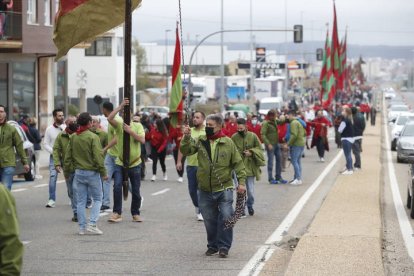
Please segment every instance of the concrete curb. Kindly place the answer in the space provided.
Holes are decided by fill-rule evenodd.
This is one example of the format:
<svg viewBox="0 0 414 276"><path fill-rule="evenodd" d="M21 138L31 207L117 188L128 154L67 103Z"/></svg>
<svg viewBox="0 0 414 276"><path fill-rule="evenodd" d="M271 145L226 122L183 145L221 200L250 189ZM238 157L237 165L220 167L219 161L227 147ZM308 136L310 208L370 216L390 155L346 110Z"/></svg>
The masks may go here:
<svg viewBox="0 0 414 276"><path fill-rule="evenodd" d="M356 172L350 176L339 176L320 209L306 234L301 239L292 256L285 275L385 275L382 259L382 227L380 197L381 182L380 184L381 170L380 158L381 154L381 121L378 117L376 127L367 126L363 141L362 166L363 170Z"/></svg>

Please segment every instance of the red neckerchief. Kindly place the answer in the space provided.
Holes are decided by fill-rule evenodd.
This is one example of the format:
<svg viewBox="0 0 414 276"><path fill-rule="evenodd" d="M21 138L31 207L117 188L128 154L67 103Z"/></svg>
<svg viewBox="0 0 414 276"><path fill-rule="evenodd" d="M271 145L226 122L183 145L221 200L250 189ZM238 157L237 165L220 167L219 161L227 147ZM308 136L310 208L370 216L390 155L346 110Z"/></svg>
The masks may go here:
<svg viewBox="0 0 414 276"><path fill-rule="evenodd" d="M86 125L84 126L79 126L76 132L77 135L79 135L90 128L88 127L90 126Z"/></svg>
<svg viewBox="0 0 414 276"><path fill-rule="evenodd" d="M209 137L206 137L210 140L214 140L213 141L220 138L225 137L227 136L223 133L223 131L221 130L219 131L213 135Z"/></svg>
<svg viewBox="0 0 414 276"><path fill-rule="evenodd" d="M56 128L60 128L60 126L55 123L53 123L53 126Z"/></svg>
<svg viewBox="0 0 414 276"><path fill-rule="evenodd" d="M75 132L71 131L69 127L66 127L64 131L68 134L70 135L74 133Z"/></svg>

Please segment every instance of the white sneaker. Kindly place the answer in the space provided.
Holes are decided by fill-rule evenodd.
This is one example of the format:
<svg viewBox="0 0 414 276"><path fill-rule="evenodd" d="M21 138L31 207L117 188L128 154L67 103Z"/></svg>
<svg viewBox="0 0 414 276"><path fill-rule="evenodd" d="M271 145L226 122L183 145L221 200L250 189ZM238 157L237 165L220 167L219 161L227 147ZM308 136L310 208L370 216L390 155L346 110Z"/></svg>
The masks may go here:
<svg viewBox="0 0 414 276"><path fill-rule="evenodd" d="M156 180L156 176L154 174L151 179L152 183L153 182Z"/></svg>
<svg viewBox="0 0 414 276"><path fill-rule="evenodd" d="M204 220L202 214L200 213L198 214L197 215L197 221L203 221Z"/></svg>
<svg viewBox="0 0 414 276"><path fill-rule="evenodd" d="M102 235L103 233L96 225L88 224L86 230L86 231L91 233L92 234L98 235Z"/></svg>
<svg viewBox="0 0 414 276"><path fill-rule="evenodd" d="M325 159L324 158L320 158L320 162L324 163L325 161Z"/></svg>
<svg viewBox="0 0 414 276"><path fill-rule="evenodd" d="M163 173L163 180L166 181L168 180L167 174L165 173Z"/></svg>
<svg viewBox="0 0 414 276"><path fill-rule="evenodd" d="M179 177L178 180L179 183L183 183L183 178L181 177Z"/></svg>
<svg viewBox="0 0 414 276"><path fill-rule="evenodd" d="M302 181L297 179L295 179L290 182L288 183L291 185L301 185L302 183Z"/></svg>
<svg viewBox="0 0 414 276"><path fill-rule="evenodd" d="M361 170L361 168L355 167L354 168L353 170L355 171L353 172Z"/></svg>
<svg viewBox="0 0 414 276"><path fill-rule="evenodd" d="M353 170L347 170L343 172L342 171L342 175L352 175L353 174Z"/></svg>
<svg viewBox="0 0 414 276"><path fill-rule="evenodd" d="M43 176L41 175L35 175L35 179L43 179Z"/></svg>
<svg viewBox="0 0 414 276"><path fill-rule="evenodd" d="M55 201L51 199L50 199L45 207L48 208L54 208L55 206Z"/></svg>

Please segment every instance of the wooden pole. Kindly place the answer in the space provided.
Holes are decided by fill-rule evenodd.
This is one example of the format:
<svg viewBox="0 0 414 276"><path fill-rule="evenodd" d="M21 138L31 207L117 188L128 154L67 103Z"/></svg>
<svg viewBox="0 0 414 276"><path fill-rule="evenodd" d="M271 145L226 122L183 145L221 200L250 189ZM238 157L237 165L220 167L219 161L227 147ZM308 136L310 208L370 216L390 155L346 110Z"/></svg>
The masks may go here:
<svg viewBox="0 0 414 276"><path fill-rule="evenodd" d="M131 104L133 102L130 97L131 95L131 47L132 17L132 13L131 0L125 0L125 14L124 37L124 99L127 98L129 99ZM123 140L123 196L125 201L128 196L128 189L129 183L128 178L128 174L130 155L130 135L124 131ZM123 112L123 119L125 124L129 125L131 118L130 109L130 105L125 105Z"/></svg>

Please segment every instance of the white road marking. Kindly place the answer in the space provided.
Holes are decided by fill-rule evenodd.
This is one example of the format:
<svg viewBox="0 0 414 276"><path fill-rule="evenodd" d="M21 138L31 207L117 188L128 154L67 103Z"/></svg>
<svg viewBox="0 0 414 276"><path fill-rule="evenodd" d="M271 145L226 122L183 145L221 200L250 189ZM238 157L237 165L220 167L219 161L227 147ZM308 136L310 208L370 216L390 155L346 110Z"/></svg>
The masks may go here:
<svg viewBox="0 0 414 276"><path fill-rule="evenodd" d="M171 188L168 188L164 189L160 191L156 192L150 195L155 196L160 195L165 193L169 191L170 189Z"/></svg>
<svg viewBox="0 0 414 276"><path fill-rule="evenodd" d="M24 188L19 188L21 189L15 189L11 191L15 193L25 191L28 189Z"/></svg>
<svg viewBox="0 0 414 276"><path fill-rule="evenodd" d="M302 196L296 204L290 211L279 226L270 236L265 243L261 246L259 248L252 258L248 262L238 275L243 276L259 275L265 264L274 252L275 250L273 246L278 242L280 242L287 233L302 210L312 195L315 191L320 185L326 176L328 175L335 165L343 155L341 150L322 172L319 176L314 182L307 190Z"/></svg>
<svg viewBox="0 0 414 276"><path fill-rule="evenodd" d="M39 188L48 186L48 184L41 184L33 186L35 188Z"/></svg>
<svg viewBox="0 0 414 276"><path fill-rule="evenodd" d="M30 241L22 241L23 246L24 245L26 245L32 242Z"/></svg>
<svg viewBox="0 0 414 276"><path fill-rule="evenodd" d="M414 247L413 230L410 224L410 221L407 215L401 196L396 175L395 174L395 169L392 157L390 146L389 133L388 129L387 124L384 124L385 130L385 145L387 160L388 167L388 171L393 200L401 232L409 255L414 262ZM386 123L385 112L383 114L384 121ZM383 106L383 110L386 110L384 102ZM411 207L414 208L414 206Z"/></svg>

